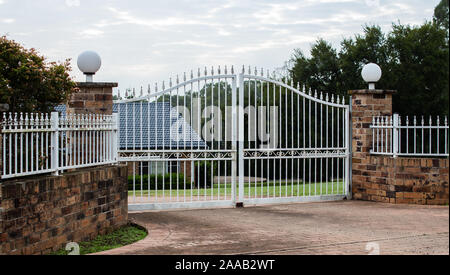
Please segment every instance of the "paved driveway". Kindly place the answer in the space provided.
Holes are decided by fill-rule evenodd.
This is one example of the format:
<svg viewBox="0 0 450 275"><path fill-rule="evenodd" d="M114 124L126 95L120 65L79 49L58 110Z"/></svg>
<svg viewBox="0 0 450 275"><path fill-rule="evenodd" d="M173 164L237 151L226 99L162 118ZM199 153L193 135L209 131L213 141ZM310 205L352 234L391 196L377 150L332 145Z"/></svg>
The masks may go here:
<svg viewBox="0 0 450 275"><path fill-rule="evenodd" d="M146 227L150 233L147 238L135 244L106 252L101 254L367 254L366 247L379 248L380 254L449 254L449 206L439 206L396 205L356 201L277 205L233 209L214 209L137 213L131 213L130 217L133 221Z"/></svg>

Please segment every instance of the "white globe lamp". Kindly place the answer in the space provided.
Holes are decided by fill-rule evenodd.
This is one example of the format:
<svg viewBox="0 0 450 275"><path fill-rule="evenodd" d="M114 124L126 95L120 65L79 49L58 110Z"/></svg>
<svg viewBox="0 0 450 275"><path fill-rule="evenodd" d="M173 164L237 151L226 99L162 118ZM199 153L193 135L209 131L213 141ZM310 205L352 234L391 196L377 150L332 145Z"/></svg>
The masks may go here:
<svg viewBox="0 0 450 275"><path fill-rule="evenodd" d="M382 75L382 71L380 67L377 64L373 63L369 63L364 66L361 72L362 77L366 83L367 82L369 85L369 89L373 90L374 88L375 90L375 83L379 81Z"/></svg>
<svg viewBox="0 0 450 275"><path fill-rule="evenodd" d="M99 55L96 52L92 51L85 51L78 56L77 63L78 67L86 76L86 82L93 82L93 75L100 69L101 65L101 59Z"/></svg>

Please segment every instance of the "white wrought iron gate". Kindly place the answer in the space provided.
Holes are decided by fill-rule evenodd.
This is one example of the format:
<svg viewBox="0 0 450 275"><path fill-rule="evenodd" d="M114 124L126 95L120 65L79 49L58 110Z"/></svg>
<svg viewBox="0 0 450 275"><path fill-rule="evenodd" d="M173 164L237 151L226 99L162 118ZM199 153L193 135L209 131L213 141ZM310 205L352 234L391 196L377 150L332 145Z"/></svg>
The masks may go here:
<svg viewBox="0 0 450 275"><path fill-rule="evenodd" d="M349 193L350 171L349 132L349 106L340 98L306 91L290 84L272 79L261 71L247 72L243 70L239 73L221 67L216 70L191 72L154 88L149 86L147 91L126 91L124 99L115 100L114 109L119 118L119 161L128 163L129 175L129 210L217 207L233 207L238 205L344 199Z"/></svg>

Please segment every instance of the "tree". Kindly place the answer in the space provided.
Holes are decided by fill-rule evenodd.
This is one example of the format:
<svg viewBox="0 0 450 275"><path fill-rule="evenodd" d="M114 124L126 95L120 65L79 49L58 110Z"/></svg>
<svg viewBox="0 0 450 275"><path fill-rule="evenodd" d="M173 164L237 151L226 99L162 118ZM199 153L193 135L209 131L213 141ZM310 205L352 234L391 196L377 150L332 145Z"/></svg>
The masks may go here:
<svg viewBox="0 0 450 275"><path fill-rule="evenodd" d="M370 61L379 64L383 71L383 75L376 87L397 90L393 100L393 110L403 115L419 115L423 114L436 115L448 115L449 88L448 84L449 68L449 52L447 31L435 23L426 22L420 26L412 26L397 24L393 24L391 33L384 34L378 26L364 26L364 34L345 39L341 43L342 47L335 61L331 62L334 50L324 41L320 39L311 49L311 58L306 58L299 49L295 51L296 58L290 74L294 80L312 84L313 89L320 89L326 92L334 92L346 95L348 90L359 89L367 86L360 75L362 67ZM316 64L327 64L324 68Z"/></svg>
<svg viewBox="0 0 450 275"><path fill-rule="evenodd" d="M399 24L393 26L393 30L389 35L387 43L389 48L390 60L388 76L386 78L388 87L398 91L393 98L393 107L395 111L405 115L448 115L449 89L449 65L448 61L449 57L449 50L445 30L438 28L435 23L428 22L419 27L404 26Z"/></svg>
<svg viewBox="0 0 450 275"><path fill-rule="evenodd" d="M11 112L51 112L55 106L66 101L77 85L71 78L69 74L71 70L69 59L62 63L49 62L34 49L26 49L15 41L7 39L5 36L0 37L0 102L9 104Z"/></svg>
<svg viewBox="0 0 450 275"><path fill-rule="evenodd" d="M436 7L434 11L434 22L439 26L447 31L447 36L448 38L449 30L449 0L441 0L441 1Z"/></svg>
<svg viewBox="0 0 450 275"><path fill-rule="evenodd" d="M295 83L299 82L300 83L318 90L321 91L330 91L334 92L338 91L338 86L340 75L340 70L336 50L332 48L331 44L320 38L312 47L311 52L311 58L307 59L300 50L296 50L292 58L292 61L294 65L290 72Z"/></svg>

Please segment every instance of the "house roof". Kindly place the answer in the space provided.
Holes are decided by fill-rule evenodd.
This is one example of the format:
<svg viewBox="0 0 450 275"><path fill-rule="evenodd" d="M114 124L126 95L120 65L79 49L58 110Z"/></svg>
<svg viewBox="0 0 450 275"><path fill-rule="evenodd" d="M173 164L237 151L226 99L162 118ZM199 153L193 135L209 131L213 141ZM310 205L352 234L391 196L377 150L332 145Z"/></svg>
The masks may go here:
<svg viewBox="0 0 450 275"><path fill-rule="evenodd" d="M202 149L207 148L207 145L200 137L175 109L171 108L170 102L131 102L127 103L113 103L113 113L119 113L119 144L121 149L147 149L164 148L168 149L187 148ZM55 111L64 114L66 113L66 105L60 105L55 107Z"/></svg>
<svg viewBox="0 0 450 275"><path fill-rule="evenodd" d="M130 102L128 103L115 103L113 106L113 112L119 114L120 140L120 148L129 149L166 148L170 148L174 149L179 148L196 148L205 149L207 145L185 120L174 108L171 108L170 102Z"/></svg>

